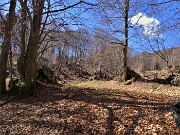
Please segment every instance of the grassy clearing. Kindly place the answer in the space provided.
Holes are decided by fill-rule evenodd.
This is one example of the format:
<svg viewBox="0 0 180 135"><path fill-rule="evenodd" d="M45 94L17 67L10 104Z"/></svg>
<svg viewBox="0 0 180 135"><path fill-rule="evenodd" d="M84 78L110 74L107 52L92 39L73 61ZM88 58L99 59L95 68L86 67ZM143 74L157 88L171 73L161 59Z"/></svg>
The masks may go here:
<svg viewBox="0 0 180 135"><path fill-rule="evenodd" d="M95 80L93 81L86 81L84 82L71 84L71 85L82 88L92 88L98 90L113 90L121 92L125 91L132 92L137 94L141 94L145 95L147 94L153 96L168 96L170 98L176 99L180 98L180 87L166 85L154 83L135 82L133 84L129 85L123 85L125 84L117 81L99 81Z"/></svg>

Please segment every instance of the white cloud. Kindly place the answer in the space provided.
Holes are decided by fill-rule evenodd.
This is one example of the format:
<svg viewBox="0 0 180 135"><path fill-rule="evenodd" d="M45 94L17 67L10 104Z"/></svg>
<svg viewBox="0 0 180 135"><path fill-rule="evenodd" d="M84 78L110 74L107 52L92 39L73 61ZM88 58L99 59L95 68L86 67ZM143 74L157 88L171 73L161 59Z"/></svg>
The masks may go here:
<svg viewBox="0 0 180 135"><path fill-rule="evenodd" d="M157 37L159 33L158 31L159 29L160 22L156 19L152 17L148 17L147 15L142 13L138 13L138 14L134 16L131 18L130 19L130 23L131 21L132 25L141 26L144 28L144 33L143 31L144 35L145 35L149 37Z"/></svg>

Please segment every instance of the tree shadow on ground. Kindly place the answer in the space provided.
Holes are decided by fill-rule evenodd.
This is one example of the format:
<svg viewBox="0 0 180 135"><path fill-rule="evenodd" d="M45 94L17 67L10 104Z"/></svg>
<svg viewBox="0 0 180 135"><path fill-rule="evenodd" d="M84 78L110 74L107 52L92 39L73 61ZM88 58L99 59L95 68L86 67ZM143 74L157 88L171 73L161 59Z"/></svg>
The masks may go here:
<svg viewBox="0 0 180 135"><path fill-rule="evenodd" d="M34 97L25 98L25 99L18 101L18 103L23 105L17 110L23 109L21 110L27 109L22 118L27 117L23 122L21 120L19 121L25 125L33 125L37 128L43 130L47 128L59 133L68 134L105 134L109 135L114 134L140 134L145 132L150 133L154 132L159 133L176 133L177 130L173 123L172 118L170 122L166 120L172 117L165 118L167 113L171 112L171 103L164 100L161 97L152 99L141 97L135 94L126 92L120 92L109 90L99 90L88 88L79 88L71 86L65 86L64 88L60 88L52 86L48 86L42 85L37 93ZM155 129L146 129L144 128L150 125L155 125ZM162 126L157 129L156 125ZM26 113L30 113L28 117L26 115ZM172 129L167 128L171 125Z"/></svg>

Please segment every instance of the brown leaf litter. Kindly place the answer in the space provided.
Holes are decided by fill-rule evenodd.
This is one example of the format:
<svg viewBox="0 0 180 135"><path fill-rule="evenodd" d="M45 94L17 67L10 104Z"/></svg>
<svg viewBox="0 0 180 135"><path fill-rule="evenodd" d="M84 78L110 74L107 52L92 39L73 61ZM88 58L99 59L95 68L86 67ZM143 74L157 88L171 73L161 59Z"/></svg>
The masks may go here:
<svg viewBox="0 0 180 135"><path fill-rule="evenodd" d="M140 84L134 84L134 88L142 88L142 92L136 91L133 92L133 85L129 86L122 86L120 85L118 89L101 88L90 88L68 85L63 87L42 85L34 96L10 102L0 107L0 134L9 134L13 135L16 134L39 135L104 135L104 134L111 135L157 135L180 134L180 133L173 120L172 113L172 109L171 105L174 100L178 98L178 96L171 96L156 92L145 93L144 90L148 89L147 85L144 89ZM113 82L106 82L109 84Z"/></svg>

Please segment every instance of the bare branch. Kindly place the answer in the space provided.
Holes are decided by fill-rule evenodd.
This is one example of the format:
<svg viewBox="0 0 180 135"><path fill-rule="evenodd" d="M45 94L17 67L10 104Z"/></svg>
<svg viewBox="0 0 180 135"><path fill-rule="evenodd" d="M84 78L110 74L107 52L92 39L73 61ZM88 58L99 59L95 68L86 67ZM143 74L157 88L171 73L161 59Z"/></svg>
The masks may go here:
<svg viewBox="0 0 180 135"><path fill-rule="evenodd" d="M68 9L72 8L80 4L86 4L92 6L96 6L99 4L94 4L87 2L86 2L82 0L80 0L80 1L76 3L69 6L65 7L61 9L53 10L44 12L43 14L47 14L48 12L52 13L64 11Z"/></svg>

